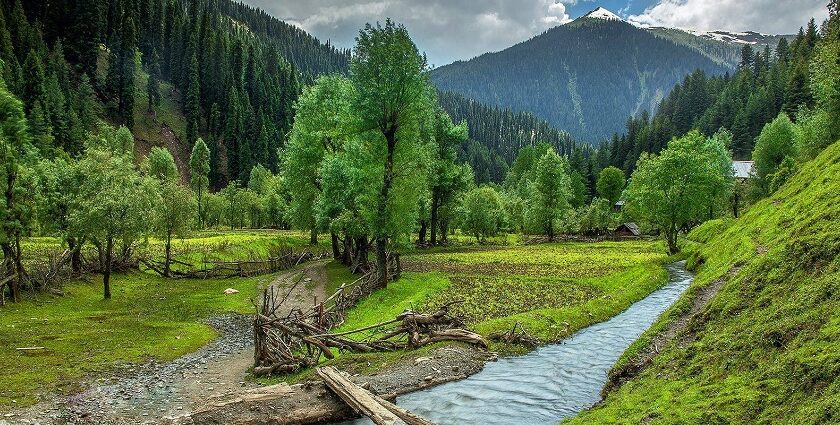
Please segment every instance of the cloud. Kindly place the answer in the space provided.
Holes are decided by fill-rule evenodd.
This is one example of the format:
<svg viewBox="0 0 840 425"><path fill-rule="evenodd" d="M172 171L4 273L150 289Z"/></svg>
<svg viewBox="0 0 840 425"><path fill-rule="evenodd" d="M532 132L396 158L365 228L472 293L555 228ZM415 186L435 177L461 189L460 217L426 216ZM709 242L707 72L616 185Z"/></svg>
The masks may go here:
<svg viewBox="0 0 840 425"><path fill-rule="evenodd" d="M427 53L432 64L441 65L460 59L467 59L489 51L498 51L538 34L550 28L571 21L566 5L574 4L579 0L522 0L518 1L498 0L313 0L306 1L244 0L249 4L263 9L275 16L300 27L323 40L329 39L334 44L341 47L352 47L355 37L364 24L383 21L388 17L406 26L420 50Z"/></svg>
<svg viewBox="0 0 840 425"><path fill-rule="evenodd" d="M787 34L794 33L812 17L819 22L827 18L826 0L661 0L639 14L630 16L627 20L642 26L664 26L705 31L718 30L744 31L749 30L773 34Z"/></svg>

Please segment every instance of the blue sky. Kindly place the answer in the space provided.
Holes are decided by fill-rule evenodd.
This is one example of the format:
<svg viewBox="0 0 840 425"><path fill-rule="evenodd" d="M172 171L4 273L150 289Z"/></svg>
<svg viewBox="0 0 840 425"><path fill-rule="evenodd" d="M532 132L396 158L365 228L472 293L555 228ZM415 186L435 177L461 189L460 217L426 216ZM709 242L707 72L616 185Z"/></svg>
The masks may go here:
<svg viewBox="0 0 840 425"><path fill-rule="evenodd" d="M598 7L604 7L634 23L697 30L755 31L772 34L792 34L813 17L820 22L827 17L826 0L456 0L243 0L249 4L262 8L274 16L301 27L322 40L328 40L340 47L351 48L359 29L369 22L383 21L387 16L405 25L420 49L427 53L431 64L439 66L458 60L465 60L486 52L501 50L553 27L570 21Z"/></svg>

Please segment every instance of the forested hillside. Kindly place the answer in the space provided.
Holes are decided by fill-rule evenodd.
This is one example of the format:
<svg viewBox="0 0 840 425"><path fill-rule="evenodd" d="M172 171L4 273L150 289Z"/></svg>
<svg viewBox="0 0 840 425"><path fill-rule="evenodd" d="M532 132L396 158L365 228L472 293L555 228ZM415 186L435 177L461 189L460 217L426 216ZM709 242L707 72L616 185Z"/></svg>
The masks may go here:
<svg viewBox="0 0 840 425"><path fill-rule="evenodd" d="M766 47L758 52L748 45L741 49L738 70L732 75L714 76L699 70L687 76L662 102L652 116L646 112L636 117L628 117L625 135L613 137L610 145L611 164L627 170L628 176L642 152L659 152L674 137L696 128L705 134L712 134L722 128L732 131L733 138L730 148L735 159L750 159L756 139L764 126L783 112L791 118L808 122L813 126L823 126L824 115L807 113L816 105L810 82L809 64L821 37L813 20L790 43L783 37L774 49Z"/></svg>
<svg viewBox="0 0 840 425"><path fill-rule="evenodd" d="M227 0L182 2L174 0L89 0L66 2L4 0L0 18L5 79L12 93L24 99L39 151L48 158L63 152L73 156L81 152L85 132L95 129L99 118L125 126L148 138L143 156L151 145L166 145L183 165L194 142L201 134L210 148L212 185L218 189L231 180L247 180L251 168L258 163L276 171L279 152L293 121L293 105L301 88L301 80L318 73L346 70L350 53L325 45L300 30L256 10Z"/></svg>
<svg viewBox="0 0 840 425"><path fill-rule="evenodd" d="M628 116L638 114L645 110L652 110L684 76L698 69L710 75L724 74L728 69L692 48L665 39L621 21L586 18L581 18L571 23L553 28L540 35L498 53L489 53L465 62L457 62L432 71L432 80L441 91L452 91L487 104L511 108L515 111L528 111L569 133L578 140L592 143L602 140L621 130Z"/></svg>
<svg viewBox="0 0 840 425"><path fill-rule="evenodd" d="M555 128L543 120L530 113L524 112L513 112L508 109L489 106L452 92L440 92L439 103L455 122L467 121L470 139L461 146L459 154L460 158L471 165L476 175L476 180L480 183L491 181L502 182L507 171L508 164L512 163L520 149L542 143L548 144L564 155L570 155L575 147L575 143L569 134Z"/></svg>

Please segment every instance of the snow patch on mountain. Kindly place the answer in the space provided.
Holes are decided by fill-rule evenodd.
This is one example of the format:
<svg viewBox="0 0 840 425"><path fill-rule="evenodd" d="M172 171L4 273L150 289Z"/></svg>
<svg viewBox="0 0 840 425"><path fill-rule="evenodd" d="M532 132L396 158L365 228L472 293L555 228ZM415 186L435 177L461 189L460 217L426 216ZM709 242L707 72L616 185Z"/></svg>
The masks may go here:
<svg viewBox="0 0 840 425"><path fill-rule="evenodd" d="M584 18L591 18L608 20L612 20L623 21L619 16L606 9L602 7L598 7L598 8L584 15Z"/></svg>

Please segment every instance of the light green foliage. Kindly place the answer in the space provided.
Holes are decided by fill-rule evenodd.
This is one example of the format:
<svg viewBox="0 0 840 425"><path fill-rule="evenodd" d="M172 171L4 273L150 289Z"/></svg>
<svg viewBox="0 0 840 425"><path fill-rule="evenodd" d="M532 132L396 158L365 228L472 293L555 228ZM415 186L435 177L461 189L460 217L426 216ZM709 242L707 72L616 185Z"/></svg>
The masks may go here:
<svg viewBox="0 0 840 425"><path fill-rule="evenodd" d="M840 190L840 143L835 143L814 160L808 163L779 190L757 203L739 220L712 220L689 234L686 249L698 267L695 282L685 295L660 320L653 329L660 329L690 309L700 289L724 278L720 291L690 324L688 334L660 347L659 354L639 376L608 395L605 402L569 422L575 424L606 423L634 424L646 422L668 424L707 423L746 424L767 423L816 424L837 423L840 410L840 354L836 348L840 335L840 299L836 296L840 282L840 229L837 218L840 214L837 194ZM638 343L630 348L630 353L640 350ZM640 341L649 341L650 331Z"/></svg>
<svg viewBox="0 0 840 425"><path fill-rule="evenodd" d="M321 189L320 167L326 155L336 153L344 148L344 144L354 133L350 106L354 93L353 85L346 78L338 76L324 76L319 78L313 86L305 88L296 105L296 115L285 157L286 181L291 196L290 217L293 223L300 228L311 229L315 226L315 208Z"/></svg>
<svg viewBox="0 0 840 425"><path fill-rule="evenodd" d="M471 190L465 195L462 205L461 229L465 232L473 235L480 243L484 243L488 237L494 236L504 227L505 221L505 213L501 197L495 189L489 186L483 186L483 187Z"/></svg>
<svg viewBox="0 0 840 425"><path fill-rule="evenodd" d="M569 210L570 187L569 168L568 162L565 158L561 157L552 149L547 149L536 164L534 179L530 184L530 195L527 213L529 222L542 231L549 239L553 239L565 212Z"/></svg>
<svg viewBox="0 0 840 425"><path fill-rule="evenodd" d="M363 135L357 149L348 152L358 157L356 164L365 165L362 172L366 191L361 197L362 213L376 240L378 269L384 268L386 246L390 239L410 232L416 223L418 202L428 160L428 141L431 135L424 138L424 126L431 122L431 90L425 73L426 64L404 27L386 19L385 27L368 25L359 33L351 65L351 80L356 91L353 101L353 109L358 115L360 129L370 132ZM381 81L391 81L387 85ZM380 273L384 280L386 274Z"/></svg>
<svg viewBox="0 0 840 425"><path fill-rule="evenodd" d="M154 211L154 232L157 237L164 241L165 249L165 260L164 273L167 277L170 273L171 251L171 244L173 237L184 237L191 228L195 213L196 204L191 191L172 180L168 180L161 183L159 190L159 194Z"/></svg>
<svg viewBox="0 0 840 425"><path fill-rule="evenodd" d="M169 182L178 180L179 174L173 157L167 148L153 147L148 156L146 164L148 175L162 182Z"/></svg>
<svg viewBox="0 0 840 425"><path fill-rule="evenodd" d="M835 139L832 133L832 124L830 115L826 111L819 109L812 111L802 111L797 115L796 136L796 151L798 152L800 161L806 162L814 158L827 147L833 143Z"/></svg>
<svg viewBox="0 0 840 425"><path fill-rule="evenodd" d="M577 210L575 214L578 220L578 226L577 231L584 234L590 234L601 235L605 234L616 227L618 223L616 216L612 211L613 203L605 199L599 198L595 198L590 204Z"/></svg>
<svg viewBox="0 0 840 425"><path fill-rule="evenodd" d="M795 143L796 135L795 126L785 114L781 113L778 117L764 127L757 139L753 157L756 174L760 187L764 190L765 194L769 193L771 180L770 175L774 173L785 158L789 156L796 157Z"/></svg>
<svg viewBox="0 0 840 425"><path fill-rule="evenodd" d="M659 227L665 235L670 253L678 252L677 235L687 223L700 221L708 217L710 201L727 199L733 183L731 157L719 137L706 138L696 131L692 131L684 137L672 140L664 151L659 156L646 154L641 157L633 174L630 185L625 192L627 199L627 209L631 215Z"/></svg>
<svg viewBox="0 0 840 425"><path fill-rule="evenodd" d="M624 189L625 183L625 179L624 172L617 168L612 166L604 169L600 172L596 185L597 191L600 197L614 204L618 201Z"/></svg>
<svg viewBox="0 0 840 425"><path fill-rule="evenodd" d="M129 153L122 151L125 146L125 138L122 129L113 136L113 140L103 143L111 150L89 149L77 165L81 184L71 209L70 222L74 233L86 235L94 245L99 248L104 270L105 297L110 298L109 280L112 257L115 241L125 247L129 247L139 238L149 230L150 214L156 202L158 182L140 176L135 169Z"/></svg>

